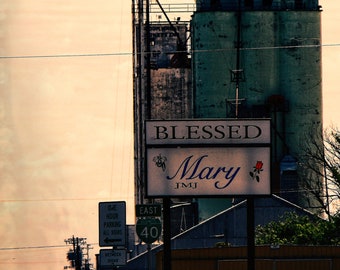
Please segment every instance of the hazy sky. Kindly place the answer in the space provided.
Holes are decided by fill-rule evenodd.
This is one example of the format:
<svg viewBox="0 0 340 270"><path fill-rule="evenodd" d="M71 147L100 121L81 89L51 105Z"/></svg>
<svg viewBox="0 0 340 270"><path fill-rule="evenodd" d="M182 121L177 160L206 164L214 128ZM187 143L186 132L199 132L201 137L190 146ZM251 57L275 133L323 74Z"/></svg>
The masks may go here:
<svg viewBox="0 0 340 270"><path fill-rule="evenodd" d="M127 223L134 223L133 210L133 134L132 111L132 61L131 48L131 1L121 0L1 0L0 5L0 188L0 269L13 270L21 269L32 270L60 270L67 264L65 258L68 248L63 241L73 235L87 238L89 243L98 243L98 201L127 201L129 211ZM339 93L338 88L340 81L338 69L340 65L340 2L323 0L319 2L323 7L322 19L323 35L323 89L325 126L331 124L340 127ZM90 250L94 264L94 255L98 250L98 246L94 244L95 250Z"/></svg>
<svg viewBox="0 0 340 270"><path fill-rule="evenodd" d="M98 243L98 201L127 201L129 208L133 209L133 182L132 61L131 50L131 1L85 0L3 0L0 4L0 56L47 56L70 55L70 57L43 57L0 59L0 204L0 269L41 269L60 270L67 264L65 255L68 249L63 240L73 236L86 237L89 243ZM39 249L3 250L3 248L22 247L46 247ZM94 54L113 54L108 56L91 56ZM130 213L128 223L134 222Z"/></svg>

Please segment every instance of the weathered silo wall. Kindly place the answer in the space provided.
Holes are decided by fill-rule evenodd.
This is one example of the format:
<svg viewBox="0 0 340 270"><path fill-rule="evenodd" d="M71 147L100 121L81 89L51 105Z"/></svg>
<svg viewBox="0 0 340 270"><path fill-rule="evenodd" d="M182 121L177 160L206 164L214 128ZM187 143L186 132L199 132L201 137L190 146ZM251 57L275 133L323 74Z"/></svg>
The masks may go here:
<svg viewBox="0 0 340 270"><path fill-rule="evenodd" d="M274 48L278 46L278 39L279 33L276 31L277 27L277 14L273 12L249 12L243 15L242 14L241 37L241 61L240 66L244 71L244 83L240 85L240 97L246 98L246 103L250 106L266 104L266 99L273 94L278 94L279 83L278 78L279 77L278 60L279 53L277 49Z"/></svg>
<svg viewBox="0 0 340 270"><path fill-rule="evenodd" d="M242 10L315 10L319 9L318 0L196 0L197 10L202 12L207 11L221 10L225 11L238 10L239 8Z"/></svg>
<svg viewBox="0 0 340 270"><path fill-rule="evenodd" d="M292 12L281 12L279 21L280 43L284 48L280 49L279 65L280 75L279 83L280 91L289 102L289 109L285 115L285 125L287 136L287 144L290 148L290 153L298 157L299 149L311 130L316 130L322 125L322 106L321 53L320 12Z"/></svg>
<svg viewBox="0 0 340 270"><path fill-rule="evenodd" d="M194 116L198 118L235 117L235 108L236 88L238 93L238 118L247 117L253 118L266 117L272 118L273 128L273 164L279 164L282 158L288 154L298 160L307 137L312 135L311 131L322 128L321 43L320 11L298 11L286 10L284 11L243 11L239 13L234 11L195 12L192 21L192 48L193 52L192 61L194 96ZM242 72L237 84L233 78L235 69Z"/></svg>
<svg viewBox="0 0 340 270"><path fill-rule="evenodd" d="M297 151L299 142L306 130L315 124L320 125L322 117L321 75L320 22L320 12L302 12L290 11L274 12L268 11L255 11L251 12L242 12L241 22L240 49L240 63L239 68L243 70L244 81L239 82L239 95L248 117L261 116L256 110L261 106L268 109L263 116L270 116L267 99L273 95L281 95L288 102L289 106L284 113L285 117L284 127L281 131L286 132L287 144L293 153ZM193 66L195 117L224 117L228 115L226 102L235 98L235 84L232 80L231 72L237 68L236 63L237 26L238 22L237 12L204 12L194 14L192 24L192 42L194 54L192 58Z"/></svg>
<svg viewBox="0 0 340 270"><path fill-rule="evenodd" d="M278 65L279 52L274 48L278 46L277 17L275 12L256 12L242 12L241 18L240 55L240 66L237 67L237 58L238 12L214 12L196 13L193 18L192 26L193 36L192 40L194 53L193 56L193 68L195 103L195 112L197 117L222 117L233 115L228 113L226 103L231 102L235 99L235 84L233 81L233 71L237 69L242 69L243 73L239 89L239 98L244 100L243 105L247 104L249 108L255 105L264 105L266 100L271 95L279 92Z"/></svg>
<svg viewBox="0 0 340 270"><path fill-rule="evenodd" d="M226 106L225 101L232 86L230 82L230 70L235 69L236 57L235 45L237 29L237 21L236 14L231 12L208 12L206 13L197 13L193 16L191 29L192 33L192 41L193 54L192 54L194 89L194 95L195 117L225 117L226 113Z"/></svg>

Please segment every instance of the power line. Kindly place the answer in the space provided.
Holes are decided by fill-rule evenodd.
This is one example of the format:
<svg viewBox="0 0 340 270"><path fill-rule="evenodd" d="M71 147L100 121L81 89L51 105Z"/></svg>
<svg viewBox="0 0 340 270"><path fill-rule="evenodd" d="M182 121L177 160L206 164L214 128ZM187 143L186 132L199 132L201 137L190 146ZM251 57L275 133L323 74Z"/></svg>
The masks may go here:
<svg viewBox="0 0 340 270"><path fill-rule="evenodd" d="M37 246L33 246L15 247L0 247L0 251L20 250L33 249L43 249L60 248L67 248L70 246L63 244L65 245L49 245ZM99 244L97 243L90 243L90 245L94 245L95 246Z"/></svg>
<svg viewBox="0 0 340 270"><path fill-rule="evenodd" d="M111 198L53 198L51 199L0 199L0 203L6 203L25 202L47 202L52 201L50 202L59 201L95 201L104 200L108 200Z"/></svg>
<svg viewBox="0 0 340 270"><path fill-rule="evenodd" d="M88 57L99 57L122 56L131 56L135 54L132 52L118 52L114 53L97 53L75 54L61 54L39 55L24 55L4 56L0 56L0 59L24 59L47 58L65 58ZM250 50L259 50L282 49L306 48L329 47L340 47L340 43L336 43L332 44L327 44L305 45L300 45L292 46L290 45L278 46L251 47L241 48L239 49L245 51ZM191 50L191 53L215 52L224 51L231 51L236 49L234 48L222 48L220 49L194 50ZM184 51L168 51L167 53L180 53ZM151 52L144 52L144 54L153 53Z"/></svg>
<svg viewBox="0 0 340 270"><path fill-rule="evenodd" d="M42 58L66 58L85 57L98 57L117 56L121 56L132 55L132 53L130 52L120 52L118 53L100 53L76 54L61 54L41 55L27 55L7 56L0 56L0 59L23 59Z"/></svg>
<svg viewBox="0 0 340 270"><path fill-rule="evenodd" d="M0 251L18 250L35 249L41 249L58 248L67 248L67 245L63 244L65 245L50 245L38 246L34 246L18 247L0 247Z"/></svg>

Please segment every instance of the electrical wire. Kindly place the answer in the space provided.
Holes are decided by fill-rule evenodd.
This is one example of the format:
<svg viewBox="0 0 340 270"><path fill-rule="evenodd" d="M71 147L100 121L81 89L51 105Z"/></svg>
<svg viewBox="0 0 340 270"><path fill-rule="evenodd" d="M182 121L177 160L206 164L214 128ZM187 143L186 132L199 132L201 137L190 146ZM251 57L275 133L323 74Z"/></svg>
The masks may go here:
<svg viewBox="0 0 340 270"><path fill-rule="evenodd" d="M65 245L51 245L37 246L33 246L17 247L0 247L0 251L14 250L18 250L35 249L42 249L59 248L63 248L68 247L68 246L64 244Z"/></svg>
<svg viewBox="0 0 340 270"><path fill-rule="evenodd" d="M65 244L63 245L50 245L36 246L32 246L14 247L0 247L0 251L13 250L18 250L35 249L43 249L60 248L67 248L70 246ZM98 243L89 243L89 245L94 246L98 245Z"/></svg>
<svg viewBox="0 0 340 270"><path fill-rule="evenodd" d="M3 56L5 55L0 56L0 59L23 59L46 58L65 58L88 57L99 57L122 56L129 56L136 55L132 52L114 52L112 53L97 53L75 54L61 54L39 55L25 55ZM292 45L276 46L253 47L239 48L243 51L254 50L259 50L282 49L287 49L306 48L329 47L340 47L340 43L335 43L333 44L328 44L306 45L298 45L290 46ZM217 52L222 51L232 51L236 48L222 48L220 49L195 50L189 51L192 53ZM163 53L167 54L176 53L181 53L186 51L169 51ZM143 52L143 54L153 53L151 52Z"/></svg>
<svg viewBox="0 0 340 270"><path fill-rule="evenodd" d="M130 52L120 52L118 53L97 53L77 54L61 54L41 55L27 55L7 56L0 56L0 59L21 59L48 58L66 58L85 57L98 57L117 56L122 56L126 55L128 56L133 54Z"/></svg>
<svg viewBox="0 0 340 270"><path fill-rule="evenodd" d="M53 198L51 199L2 199L1 198L0 203L8 203L25 202L47 202L66 201L95 201L108 200L111 198Z"/></svg>

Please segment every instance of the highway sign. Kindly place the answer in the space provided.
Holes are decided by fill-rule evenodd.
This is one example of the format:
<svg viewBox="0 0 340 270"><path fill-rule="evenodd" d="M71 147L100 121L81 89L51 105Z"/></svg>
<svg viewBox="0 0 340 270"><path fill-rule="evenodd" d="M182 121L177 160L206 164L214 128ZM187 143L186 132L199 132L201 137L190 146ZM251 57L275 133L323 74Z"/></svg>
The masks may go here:
<svg viewBox="0 0 340 270"><path fill-rule="evenodd" d="M136 225L136 230L137 234L142 241L148 244L150 244L154 242L160 237L162 229L161 223L159 219L153 218L149 218L145 219L138 219Z"/></svg>
<svg viewBox="0 0 340 270"><path fill-rule="evenodd" d="M161 204L144 204L142 205L136 205L136 217L161 217L161 215L162 209Z"/></svg>
<svg viewBox="0 0 340 270"><path fill-rule="evenodd" d="M126 250L124 249L101 249L100 252L100 267L102 268L107 267L122 266L126 265Z"/></svg>
<svg viewBox="0 0 340 270"><path fill-rule="evenodd" d="M126 246L126 204L123 200L119 202L100 202L99 205L99 246Z"/></svg>

